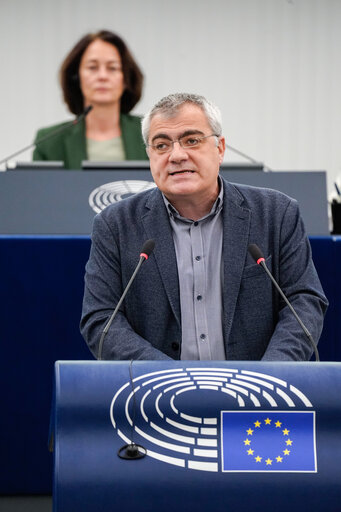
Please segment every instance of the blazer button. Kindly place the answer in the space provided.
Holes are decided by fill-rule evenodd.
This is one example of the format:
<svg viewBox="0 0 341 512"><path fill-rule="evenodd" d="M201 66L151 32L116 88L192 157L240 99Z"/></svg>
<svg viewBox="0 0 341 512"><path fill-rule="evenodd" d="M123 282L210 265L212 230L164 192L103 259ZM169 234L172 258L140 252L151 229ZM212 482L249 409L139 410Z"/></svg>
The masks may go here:
<svg viewBox="0 0 341 512"><path fill-rule="evenodd" d="M174 351L178 351L179 349L179 343L175 342L172 343L172 348Z"/></svg>

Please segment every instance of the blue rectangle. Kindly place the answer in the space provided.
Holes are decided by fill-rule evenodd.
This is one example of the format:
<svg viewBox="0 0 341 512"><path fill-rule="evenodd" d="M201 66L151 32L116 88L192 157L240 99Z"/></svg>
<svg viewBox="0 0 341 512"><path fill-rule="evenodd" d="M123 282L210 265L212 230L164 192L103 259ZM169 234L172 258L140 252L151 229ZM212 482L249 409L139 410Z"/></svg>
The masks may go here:
<svg viewBox="0 0 341 512"><path fill-rule="evenodd" d="M246 472L316 472L315 411L285 411L222 411L221 417L222 461L223 471Z"/></svg>

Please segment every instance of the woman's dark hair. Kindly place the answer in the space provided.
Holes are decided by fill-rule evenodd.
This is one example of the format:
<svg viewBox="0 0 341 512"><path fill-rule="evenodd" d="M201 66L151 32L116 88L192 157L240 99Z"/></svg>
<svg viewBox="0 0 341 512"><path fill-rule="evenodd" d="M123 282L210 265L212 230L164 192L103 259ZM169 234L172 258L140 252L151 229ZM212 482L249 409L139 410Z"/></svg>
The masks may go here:
<svg viewBox="0 0 341 512"><path fill-rule="evenodd" d="M123 40L118 35L106 30L102 30L96 33L91 33L84 36L74 47L69 53L62 64L60 71L60 81L63 92L64 99L69 109L73 114L78 115L82 113L84 109L84 101L80 86L79 73L80 62L83 55L88 46L94 41L98 39L111 44L116 47L121 57L125 88L124 92L121 98L120 109L122 113L129 113L141 98L143 81L143 74Z"/></svg>

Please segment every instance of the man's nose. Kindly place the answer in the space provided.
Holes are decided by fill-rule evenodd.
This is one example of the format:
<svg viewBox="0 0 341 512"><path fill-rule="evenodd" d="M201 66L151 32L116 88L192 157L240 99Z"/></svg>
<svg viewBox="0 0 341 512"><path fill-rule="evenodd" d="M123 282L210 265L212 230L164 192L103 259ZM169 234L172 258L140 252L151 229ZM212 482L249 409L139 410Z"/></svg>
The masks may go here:
<svg viewBox="0 0 341 512"><path fill-rule="evenodd" d="M180 145L179 141L175 141L172 145L172 147L169 158L172 161L182 161L187 159L188 155L185 149Z"/></svg>

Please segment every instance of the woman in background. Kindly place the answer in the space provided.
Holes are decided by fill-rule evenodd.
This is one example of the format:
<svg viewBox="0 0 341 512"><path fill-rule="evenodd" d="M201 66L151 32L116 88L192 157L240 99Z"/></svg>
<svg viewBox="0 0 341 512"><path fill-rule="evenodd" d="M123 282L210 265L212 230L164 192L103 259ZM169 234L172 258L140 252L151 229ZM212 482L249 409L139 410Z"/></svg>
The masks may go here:
<svg viewBox="0 0 341 512"><path fill-rule="evenodd" d="M136 160L146 160L147 156L141 135L140 118L129 114L141 97L143 80L142 73L123 40L114 33L104 30L94 34L88 34L79 41L66 57L61 67L60 80L65 101L71 113L79 116L88 105L93 107L89 114L77 124L72 125L46 141L37 146L33 154L33 160L44 160L63 161L66 169L80 169L82 160L105 161ZM69 123L62 124L40 129L37 134L35 142L62 126Z"/></svg>

